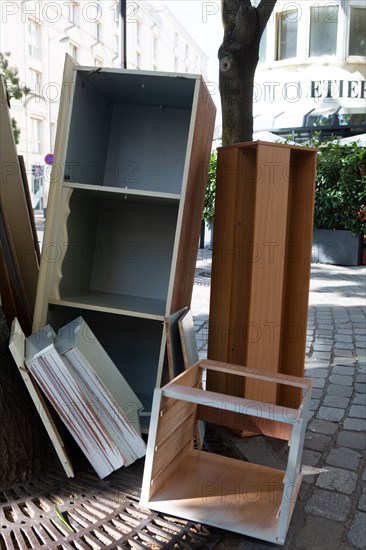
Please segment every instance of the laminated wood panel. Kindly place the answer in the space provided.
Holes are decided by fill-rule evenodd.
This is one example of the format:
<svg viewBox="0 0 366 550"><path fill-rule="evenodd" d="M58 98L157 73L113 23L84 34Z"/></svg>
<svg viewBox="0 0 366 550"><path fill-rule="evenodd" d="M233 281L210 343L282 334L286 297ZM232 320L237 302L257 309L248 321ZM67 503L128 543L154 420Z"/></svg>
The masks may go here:
<svg viewBox="0 0 366 550"><path fill-rule="evenodd" d="M28 208L27 199L24 188L23 181L12 130L10 117L3 80L1 78L0 87L0 159L1 173L0 196L2 205L7 218L12 239L10 243L17 262L26 293L27 301L29 302L32 315L34 310L39 269L39 263L34 241L31 217Z"/></svg>
<svg viewBox="0 0 366 550"><path fill-rule="evenodd" d="M179 238L179 245L175 252L176 254L174 278L171 297L168 296L168 313L173 312L190 305L192 295L198 245L209 165L209 160L215 121L216 108L205 84L202 80L197 80L193 107L192 118L195 122L192 140L188 145L187 152L189 161L188 172L182 176L187 179L187 184L183 188L178 224Z"/></svg>
<svg viewBox="0 0 366 550"><path fill-rule="evenodd" d="M304 371L304 360L306 345L306 338L311 261L311 248L313 229L313 219L315 195L315 187L312 175L316 173L316 155L303 151L291 150L289 214L288 220L283 303L283 324L284 330L281 330L280 371L285 374L291 374L295 376L302 376ZM281 386L279 390L279 401L287 406L298 406L300 399L299 391Z"/></svg>

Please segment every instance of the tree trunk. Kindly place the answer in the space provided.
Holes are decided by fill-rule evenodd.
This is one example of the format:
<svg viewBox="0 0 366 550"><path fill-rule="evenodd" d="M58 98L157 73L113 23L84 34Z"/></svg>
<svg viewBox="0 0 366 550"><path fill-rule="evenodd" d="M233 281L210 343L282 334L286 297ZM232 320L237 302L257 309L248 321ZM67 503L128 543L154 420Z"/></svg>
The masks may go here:
<svg viewBox="0 0 366 550"><path fill-rule="evenodd" d="M3 313L0 307L0 486L5 486L14 480L25 480L39 472L55 458L55 454L48 438L45 430L12 357L8 348L9 340L9 334Z"/></svg>
<svg viewBox="0 0 366 550"><path fill-rule="evenodd" d="M259 58L259 48L261 36L277 0L261 0L260 4L256 7L252 5L251 0L223 0L222 5L224 32L224 38L218 54L220 64L219 73L219 82L222 110L222 145L244 142L252 140L253 128L253 97L254 77Z"/></svg>

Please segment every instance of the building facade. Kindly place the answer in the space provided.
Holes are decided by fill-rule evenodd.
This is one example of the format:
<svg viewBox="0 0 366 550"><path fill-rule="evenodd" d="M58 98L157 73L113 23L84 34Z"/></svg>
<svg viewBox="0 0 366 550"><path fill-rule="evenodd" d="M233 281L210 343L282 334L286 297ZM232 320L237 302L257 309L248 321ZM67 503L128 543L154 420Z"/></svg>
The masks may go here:
<svg viewBox="0 0 366 550"><path fill-rule="evenodd" d="M255 79L254 102L254 131L267 130L284 135L291 135L299 141L306 140L315 128L326 137L333 135L345 136L366 132L366 6L364 0L279 0L276 6L261 40L260 59Z"/></svg>
<svg viewBox="0 0 366 550"><path fill-rule="evenodd" d="M64 0L50 1L46 0L8 1L2 0L0 4L1 15L0 26L0 52L10 52L10 64L18 68L20 81L30 89L30 93L20 101L11 100L11 114L16 120L21 132L18 153L24 157L35 210L40 212L46 208L51 166L47 163L53 154L65 53L70 54L78 63L88 66L122 67L121 45L123 26L120 15L120 2L113 0L89 1ZM126 4L127 68L188 73L198 73L206 76L207 57L167 7L157 2L133 1Z"/></svg>

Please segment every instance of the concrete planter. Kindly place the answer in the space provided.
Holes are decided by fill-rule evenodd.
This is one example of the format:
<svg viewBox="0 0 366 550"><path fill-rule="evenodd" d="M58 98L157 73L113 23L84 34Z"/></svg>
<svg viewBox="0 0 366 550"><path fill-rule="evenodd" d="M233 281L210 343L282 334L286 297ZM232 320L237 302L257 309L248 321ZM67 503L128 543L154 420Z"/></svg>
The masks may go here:
<svg viewBox="0 0 366 550"><path fill-rule="evenodd" d="M312 262L337 265L354 266L362 264L362 236L354 236L350 231L340 230L334 230L318 229L313 231L312 254Z"/></svg>

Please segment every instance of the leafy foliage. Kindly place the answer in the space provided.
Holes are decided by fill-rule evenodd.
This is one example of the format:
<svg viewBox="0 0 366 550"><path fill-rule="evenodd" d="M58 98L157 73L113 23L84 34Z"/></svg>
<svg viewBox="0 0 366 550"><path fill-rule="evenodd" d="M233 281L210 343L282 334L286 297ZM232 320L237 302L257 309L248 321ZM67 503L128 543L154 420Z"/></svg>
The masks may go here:
<svg viewBox="0 0 366 550"><path fill-rule="evenodd" d="M205 200L203 212L203 219L207 221L213 220L215 212L215 202L216 180L217 154L217 150L213 150L211 154L210 159L207 184L206 191Z"/></svg>
<svg viewBox="0 0 366 550"><path fill-rule="evenodd" d="M4 83L7 96L7 100L10 108L10 100L13 98L18 100L29 93L30 89L25 86L20 86L20 80L18 74L18 69L9 65L10 52L5 52L4 54L0 52L0 72L4 79ZM16 121L13 117L11 120L14 138L16 144L20 143L19 142L20 130L17 125Z"/></svg>
<svg viewBox="0 0 366 550"><path fill-rule="evenodd" d="M315 198L314 227L318 229L340 229L349 230L356 235L362 234L365 230L366 198L366 152L356 144L342 146L337 142L331 142L321 145L321 150L318 155Z"/></svg>
<svg viewBox="0 0 366 550"><path fill-rule="evenodd" d="M310 145L320 147L317 165L315 200L314 223L314 229L340 229L349 230L356 235L365 233L366 197L366 151L355 144L343 146L336 142L321 143L316 135ZM215 149L211 154L203 217L206 221L214 219L215 207L216 174L217 160L217 152Z"/></svg>

